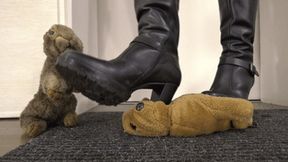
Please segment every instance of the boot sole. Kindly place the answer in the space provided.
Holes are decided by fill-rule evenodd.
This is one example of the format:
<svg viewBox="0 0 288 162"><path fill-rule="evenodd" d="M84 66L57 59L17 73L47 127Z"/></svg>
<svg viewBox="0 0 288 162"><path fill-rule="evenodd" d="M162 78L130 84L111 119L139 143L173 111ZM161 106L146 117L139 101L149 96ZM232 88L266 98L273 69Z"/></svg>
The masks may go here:
<svg viewBox="0 0 288 162"><path fill-rule="evenodd" d="M222 97L227 97L236 98L240 98L248 100L248 98L245 98L237 96L227 95L223 93L221 93L210 91L203 91L202 94L213 96Z"/></svg>

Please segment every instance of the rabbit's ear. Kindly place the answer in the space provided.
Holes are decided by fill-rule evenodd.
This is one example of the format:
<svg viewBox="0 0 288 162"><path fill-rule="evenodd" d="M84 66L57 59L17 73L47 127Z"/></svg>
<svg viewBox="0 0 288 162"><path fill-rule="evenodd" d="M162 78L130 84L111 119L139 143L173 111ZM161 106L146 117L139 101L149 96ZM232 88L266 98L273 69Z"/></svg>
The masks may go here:
<svg viewBox="0 0 288 162"><path fill-rule="evenodd" d="M80 51L82 52L83 50L83 44L81 40L76 36L72 36L74 37L70 40L70 47L75 50Z"/></svg>
<svg viewBox="0 0 288 162"><path fill-rule="evenodd" d="M57 37L55 41L55 45L57 49L61 52L62 52L70 46L69 41L65 39L62 37Z"/></svg>

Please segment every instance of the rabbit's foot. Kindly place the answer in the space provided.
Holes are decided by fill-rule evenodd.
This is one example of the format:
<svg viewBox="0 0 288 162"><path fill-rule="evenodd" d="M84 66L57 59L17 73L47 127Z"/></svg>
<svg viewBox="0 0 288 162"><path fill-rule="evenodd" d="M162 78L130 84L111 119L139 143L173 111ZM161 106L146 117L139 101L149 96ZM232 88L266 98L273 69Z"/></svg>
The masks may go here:
<svg viewBox="0 0 288 162"><path fill-rule="evenodd" d="M64 122L63 120L65 127L72 127L76 126L77 122L77 114L74 112L70 112L72 113L68 113L64 118Z"/></svg>
<svg viewBox="0 0 288 162"><path fill-rule="evenodd" d="M32 137L32 138L37 136L44 132L45 131L47 127L47 123L44 121L35 121L31 123L25 128L24 127L25 131L25 135L29 136L27 137Z"/></svg>

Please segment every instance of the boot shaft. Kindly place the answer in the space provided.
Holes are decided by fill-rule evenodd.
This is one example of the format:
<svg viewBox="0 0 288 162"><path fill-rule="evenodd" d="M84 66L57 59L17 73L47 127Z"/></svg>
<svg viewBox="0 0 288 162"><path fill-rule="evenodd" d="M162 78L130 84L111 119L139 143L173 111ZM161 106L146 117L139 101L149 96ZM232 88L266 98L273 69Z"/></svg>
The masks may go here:
<svg viewBox="0 0 288 162"><path fill-rule="evenodd" d="M221 31L221 43L223 48L222 57L238 58L244 61L253 62L253 46L255 31L255 22L258 5L258 0L219 0L219 7L221 23L220 29Z"/></svg>
<svg viewBox="0 0 288 162"><path fill-rule="evenodd" d="M223 49L217 72L213 83L209 91L202 92L205 94L216 96L221 96L241 98L248 99L249 94L252 87L254 83L254 74L259 75L253 63L253 46L255 31L255 22L258 4L258 0L219 0L219 5L221 24L220 28L221 32L221 42Z"/></svg>
<svg viewBox="0 0 288 162"><path fill-rule="evenodd" d="M179 4L179 0L136 0L134 1L136 16L137 14L138 28L139 35L134 41L142 42L149 45L156 49L161 50L167 51L177 55L177 50L179 38L179 20L178 16Z"/></svg>

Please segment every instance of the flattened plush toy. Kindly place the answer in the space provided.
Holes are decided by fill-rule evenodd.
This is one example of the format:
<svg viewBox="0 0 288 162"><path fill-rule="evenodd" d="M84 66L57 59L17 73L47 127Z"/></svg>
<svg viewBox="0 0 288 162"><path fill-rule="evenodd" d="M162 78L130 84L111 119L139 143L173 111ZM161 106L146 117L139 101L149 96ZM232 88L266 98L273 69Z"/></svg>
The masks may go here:
<svg viewBox="0 0 288 162"><path fill-rule="evenodd" d="M168 135L175 136L195 136L213 133L213 132L224 131L232 128L243 129L252 125L253 119L253 112L254 108L252 103L246 100L226 97L218 97L201 94L187 94L189 95L184 95L174 100L170 105L166 105L161 101L156 101L144 100L136 105L136 107L124 113L122 117L122 125L126 133L139 136L164 136Z"/></svg>
<svg viewBox="0 0 288 162"><path fill-rule="evenodd" d="M75 97L72 93L72 87L66 84L64 80L55 69L55 63L58 56L67 49L71 49L81 51L83 50L82 42L81 41L70 28L62 25L53 25L47 33L43 36L44 41L43 45L44 51L47 57L41 74L40 81L40 85L38 91L34 96L34 97L28 104L24 110L21 114L20 119L21 126L24 130L24 135L30 137L34 137L40 134L47 129L47 126L62 123L67 127L71 127L76 125L77 121L77 116L75 112L77 101Z"/></svg>

